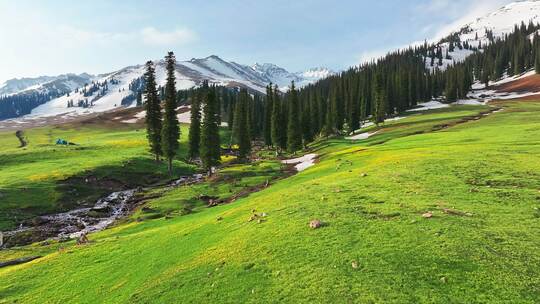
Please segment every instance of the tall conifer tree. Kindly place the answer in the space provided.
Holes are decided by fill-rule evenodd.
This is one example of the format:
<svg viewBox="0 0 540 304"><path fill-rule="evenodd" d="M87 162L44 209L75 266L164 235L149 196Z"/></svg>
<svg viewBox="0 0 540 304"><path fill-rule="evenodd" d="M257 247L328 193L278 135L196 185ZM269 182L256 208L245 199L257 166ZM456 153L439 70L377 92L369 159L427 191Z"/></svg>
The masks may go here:
<svg viewBox="0 0 540 304"><path fill-rule="evenodd" d="M385 110L386 98L384 86L381 74L377 73L375 76L374 85L373 90L374 88L374 104L373 119L375 124L379 124L384 122L385 114Z"/></svg>
<svg viewBox="0 0 540 304"><path fill-rule="evenodd" d="M290 90L288 94L288 111L287 136L287 147L288 151L294 153L302 148L302 139L300 126L299 115L298 98L296 89L293 81L291 84Z"/></svg>
<svg viewBox="0 0 540 304"><path fill-rule="evenodd" d="M169 173L172 174L172 162L178 151L179 145L180 130L176 110L176 89L175 72L176 60L173 52L169 52L165 58L167 74L165 92L164 90L165 104L165 109L162 132L161 135L162 143L161 143L163 155L165 156L167 160Z"/></svg>
<svg viewBox="0 0 540 304"><path fill-rule="evenodd" d="M199 89L196 94L192 98L191 110L190 111L191 117L189 133L189 156L192 160L200 155L201 119L201 108L200 110L201 102L201 93Z"/></svg>
<svg viewBox="0 0 540 304"><path fill-rule="evenodd" d="M144 74L145 86L145 98L146 118L147 138L149 142L151 154L154 154L156 161L159 161L160 156L162 155L161 144L162 114L156 85L155 74L155 69L152 61L148 61L146 64L146 73Z"/></svg>
<svg viewBox="0 0 540 304"><path fill-rule="evenodd" d="M208 83L206 80L203 85L203 94L205 95L204 102L205 100L203 111L204 112L201 133L201 137L200 154L204 169L210 174L212 173L212 168L220 164L220 156L221 152L219 132L219 118L217 113L218 109L218 104L216 98L215 87L208 87Z"/></svg>
<svg viewBox="0 0 540 304"><path fill-rule="evenodd" d="M239 158L242 160L246 160L251 152L251 142L249 126L249 120L248 105L249 97L248 93L246 89L241 89L239 94L239 98L235 110L235 124L233 129L235 140L239 147Z"/></svg>
<svg viewBox="0 0 540 304"><path fill-rule="evenodd" d="M285 127L283 121L282 112L283 114L282 107L282 103L277 92L277 85L273 92L273 99L271 121L271 134L272 142L276 149L276 152L279 153L286 147L284 135L284 129Z"/></svg>
<svg viewBox="0 0 540 304"><path fill-rule="evenodd" d="M272 84L270 83L266 88L266 100L264 110L264 115L263 138L266 146L272 146L272 126L273 100L274 95L272 91Z"/></svg>

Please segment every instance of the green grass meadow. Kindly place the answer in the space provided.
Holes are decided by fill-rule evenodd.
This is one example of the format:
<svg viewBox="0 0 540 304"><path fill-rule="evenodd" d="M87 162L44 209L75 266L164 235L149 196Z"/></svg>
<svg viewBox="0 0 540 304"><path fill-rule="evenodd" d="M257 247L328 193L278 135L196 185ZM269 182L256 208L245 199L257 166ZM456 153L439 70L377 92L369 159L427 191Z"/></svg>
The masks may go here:
<svg viewBox="0 0 540 304"><path fill-rule="evenodd" d="M147 211L139 210L112 228L89 236L91 243L83 245L65 243L37 244L0 251L0 261L23 256L40 255L44 257L25 264L0 268L0 303L540 303L540 102L509 102L494 103L505 110L486 116L480 114L489 110L489 106L457 106L415 114L370 130L381 129L367 140L354 141L338 138L322 140L310 148L320 155L316 165L296 175L279 179L281 167L276 160L263 160L255 163L228 167L215 179L202 184L163 191L162 196L147 202ZM30 147L23 149L17 148L17 140L13 134L0 134L0 228L14 225L13 214L21 217L61 209L65 193L59 185L68 177L89 174L139 178L148 170L159 179L164 176L166 167L155 164L147 153L144 131L135 126L112 128L64 126L29 130ZM271 180L269 187L217 207L207 208L196 199L199 193L227 198L246 188L263 184ZM71 147L51 146L51 138L62 137L81 145ZM178 174L195 170L192 166L176 161ZM320 229L310 229L308 225L315 218L325 223ZM253 213L267 213L260 221L249 221ZM183 127L183 143L188 136ZM188 206L191 212L181 212ZM422 217L431 212L432 218Z"/></svg>

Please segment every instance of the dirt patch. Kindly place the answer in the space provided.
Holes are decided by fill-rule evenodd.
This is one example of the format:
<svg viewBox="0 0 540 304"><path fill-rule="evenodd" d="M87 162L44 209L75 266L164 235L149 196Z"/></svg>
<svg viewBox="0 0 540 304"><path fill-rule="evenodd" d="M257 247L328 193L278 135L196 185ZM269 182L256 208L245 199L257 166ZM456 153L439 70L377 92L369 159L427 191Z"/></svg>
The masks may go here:
<svg viewBox="0 0 540 304"><path fill-rule="evenodd" d="M498 92L521 93L534 92L540 92L540 74L536 74L506 83L500 85L494 86L489 87L488 89L497 91Z"/></svg>
<svg viewBox="0 0 540 304"><path fill-rule="evenodd" d="M446 124L442 124L433 126L431 131L434 132L449 128L454 126L472 121L476 121L488 116L493 113L502 110L502 108L491 108L490 110L481 112L477 115L462 118L462 119Z"/></svg>
<svg viewBox="0 0 540 304"><path fill-rule="evenodd" d="M142 107L127 108L122 107L108 111L76 115L63 114L55 116L30 118L19 118L0 121L0 131L22 130L46 126L75 125L86 125L99 123L101 125L127 125L121 122L122 120L133 119L134 115L143 110Z"/></svg>

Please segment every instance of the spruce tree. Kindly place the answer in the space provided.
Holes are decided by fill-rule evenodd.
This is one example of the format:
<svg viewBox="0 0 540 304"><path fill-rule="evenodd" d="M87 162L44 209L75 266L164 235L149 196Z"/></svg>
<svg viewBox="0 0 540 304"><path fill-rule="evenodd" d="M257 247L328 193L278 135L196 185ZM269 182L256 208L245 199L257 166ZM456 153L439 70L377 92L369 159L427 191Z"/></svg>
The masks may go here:
<svg viewBox="0 0 540 304"><path fill-rule="evenodd" d="M355 98L351 98L351 100L349 112L349 130L347 130L351 133L360 128L360 118L358 102L358 98L357 97Z"/></svg>
<svg viewBox="0 0 540 304"><path fill-rule="evenodd" d="M298 100L297 92L293 81L291 84L290 90L288 94L288 111L287 136L287 148L289 152L294 153L302 148L302 139L300 125L299 117Z"/></svg>
<svg viewBox="0 0 540 304"><path fill-rule="evenodd" d="M249 98L248 93L246 89L241 89L239 96L238 102L235 109L235 124L233 130L235 141L239 147L239 160L247 160L249 155L251 151L251 141L249 127L249 123L248 102Z"/></svg>
<svg viewBox="0 0 540 304"><path fill-rule="evenodd" d="M308 102L306 102L301 114L301 121L302 133L303 143L304 147L307 147L307 144L311 142L313 139L313 129L311 123L311 104Z"/></svg>
<svg viewBox="0 0 540 304"><path fill-rule="evenodd" d="M167 160L169 173L172 174L172 162L178 151L179 145L180 130L176 110L176 89L175 72L176 60L173 52L169 52L167 56L165 57L167 74L166 83L164 94L165 102L165 109L162 132L161 133L161 140L162 151Z"/></svg>
<svg viewBox="0 0 540 304"><path fill-rule="evenodd" d="M197 90L197 92L192 98L191 110L190 111L191 117L189 133L189 158L194 159L200 155L200 148L201 116L201 108L200 110L201 102L201 92Z"/></svg>
<svg viewBox="0 0 540 304"><path fill-rule="evenodd" d="M334 134L335 130L334 125L335 127L334 118L334 109L332 105L333 104L329 98L326 103L326 114L324 128L323 132L325 136L329 136Z"/></svg>
<svg viewBox="0 0 540 304"><path fill-rule="evenodd" d="M206 80L203 85L203 94L205 95L203 113L204 111L201 135L200 154L204 169L210 174L212 174L212 168L220 164L220 156L221 152L219 132L219 118L217 112L218 111L215 91L214 87L209 88Z"/></svg>
<svg viewBox="0 0 540 304"><path fill-rule="evenodd" d="M381 74L377 73L375 77L373 91L374 96L373 119L375 124L379 125L379 124L384 122L385 114L386 94L385 96L384 86Z"/></svg>
<svg viewBox="0 0 540 304"><path fill-rule="evenodd" d="M446 100L449 102L453 102L457 100L457 86L455 77L452 72L452 74L448 75L447 80L445 93L446 95Z"/></svg>
<svg viewBox="0 0 540 304"><path fill-rule="evenodd" d="M277 85L273 92L273 99L271 119L271 133L272 143L276 149L276 152L279 153L285 148L284 144L284 130L283 132L284 126L282 116L282 104L279 97L277 90Z"/></svg>
<svg viewBox="0 0 540 304"><path fill-rule="evenodd" d="M154 154L156 161L159 161L160 156L162 155L161 144L162 115L161 111L160 102L157 91L155 76L155 69L151 60L146 63L146 71L144 75L145 85L145 97L146 119L147 138L149 143L151 153Z"/></svg>
<svg viewBox="0 0 540 304"><path fill-rule="evenodd" d="M264 115L263 138L266 146L272 146L272 123L273 105L273 101L272 82L266 88L266 100L264 110Z"/></svg>

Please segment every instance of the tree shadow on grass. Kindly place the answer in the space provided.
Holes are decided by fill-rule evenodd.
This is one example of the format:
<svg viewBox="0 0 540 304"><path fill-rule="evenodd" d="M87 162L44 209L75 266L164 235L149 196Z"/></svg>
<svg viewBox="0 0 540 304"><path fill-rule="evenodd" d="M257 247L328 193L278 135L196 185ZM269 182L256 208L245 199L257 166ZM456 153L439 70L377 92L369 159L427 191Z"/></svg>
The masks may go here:
<svg viewBox="0 0 540 304"><path fill-rule="evenodd" d="M183 162L175 161L173 175L168 175L166 163L158 163L150 158L141 157L130 159L118 164L103 166L84 171L63 180L53 181L49 180L15 185L0 190L4 204L0 208L1 212L0 219L0 230L11 230L21 223L27 223L34 217L47 214L63 212L82 207L93 206L97 200L113 192L154 185L164 184L180 176L193 174L196 168Z"/></svg>

